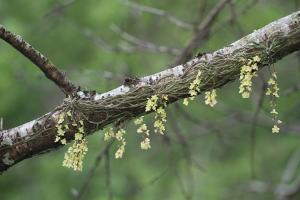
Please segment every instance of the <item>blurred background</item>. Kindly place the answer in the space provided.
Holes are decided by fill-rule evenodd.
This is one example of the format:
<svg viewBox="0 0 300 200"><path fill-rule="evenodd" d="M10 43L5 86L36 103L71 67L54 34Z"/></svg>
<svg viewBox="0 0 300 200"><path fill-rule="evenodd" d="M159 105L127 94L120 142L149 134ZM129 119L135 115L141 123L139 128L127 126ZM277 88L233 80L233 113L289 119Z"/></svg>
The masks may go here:
<svg viewBox="0 0 300 200"><path fill-rule="evenodd" d="M168 114L167 133L165 137L151 133L152 148L146 152L140 149L140 137L136 132L136 128L131 122L127 126L127 144L124 159L114 159L114 153L117 148L115 144L108 148L101 131L89 136L89 151L84 162L83 172L75 172L62 166L63 157L67 147L23 161L0 176L0 200L63 199L86 199L91 200L120 199L170 199L174 200L195 199L215 200L226 199L300 199L300 118L299 106L300 92L300 54L294 53L275 64L278 76L281 97L277 100L279 115L283 122L282 131L278 134L271 134L272 124L269 113L269 99L263 95L264 84L268 77L268 71L263 69L255 80L253 96L249 100L242 99L238 93L238 81L217 90L219 103L212 109L205 105L201 95L187 107L171 105L167 108ZM112 89L121 84L126 76L143 76L155 73L173 65L184 49L199 32L199 26L212 15L212 11L222 1L218 0L169 0L159 1L141 0L135 1L113 0L65 0L59 1L51 0L35 1L1 0L0 5L0 23L21 36L44 54L63 71L76 84L88 89L95 89L100 93ZM58 88L50 81L46 79L37 67L4 42L0 40L0 115L3 119L4 130L37 118L62 103L64 97ZM189 58L197 53L214 51L275 20L298 10L300 5L300 0L234 0L224 3L225 7L218 11L217 18L210 24L200 42L185 59ZM151 127L153 114L146 117L147 124Z"/></svg>

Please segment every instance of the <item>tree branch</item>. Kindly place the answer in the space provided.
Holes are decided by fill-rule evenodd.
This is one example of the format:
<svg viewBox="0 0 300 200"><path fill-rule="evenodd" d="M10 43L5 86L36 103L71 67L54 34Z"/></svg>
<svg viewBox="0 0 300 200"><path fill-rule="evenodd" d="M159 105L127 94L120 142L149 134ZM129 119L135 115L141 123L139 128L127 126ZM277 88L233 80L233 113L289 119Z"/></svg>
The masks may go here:
<svg viewBox="0 0 300 200"><path fill-rule="evenodd" d="M7 130L0 131L0 171L4 171L19 162L25 159L53 149L62 145L54 142L57 131L56 126L58 123L60 113L72 110L72 116L78 120L83 120L86 134L90 134L104 127L108 124L130 120L142 114L145 114L145 106L147 99L152 95L156 94L158 95L165 94L169 96L169 104L183 98L188 97L189 86L196 76L199 69L202 73L202 81L200 85L201 92L220 87L236 79L239 75L241 66L244 65L242 58L247 59L252 58L257 55L261 58L259 65L259 69L274 63L285 56L300 49L300 11L299 11L273 22L266 26L223 48L212 53L208 53L201 57L195 58L184 64L152 75L141 78L137 84L132 86L124 85L106 93L89 96L82 94L80 99L69 98L65 99L63 104L53 111L39 118L15 128ZM72 140L76 131L75 128L68 130L65 134L68 141Z"/></svg>
<svg viewBox="0 0 300 200"><path fill-rule="evenodd" d="M42 70L45 76L52 81L67 95L74 96L77 90L76 86L71 83L67 78L66 75L59 71L54 64L38 51L33 48L30 44L23 40L20 36L13 33L6 29L4 26L0 24L0 38L5 41L21 53L31 61L38 67Z"/></svg>

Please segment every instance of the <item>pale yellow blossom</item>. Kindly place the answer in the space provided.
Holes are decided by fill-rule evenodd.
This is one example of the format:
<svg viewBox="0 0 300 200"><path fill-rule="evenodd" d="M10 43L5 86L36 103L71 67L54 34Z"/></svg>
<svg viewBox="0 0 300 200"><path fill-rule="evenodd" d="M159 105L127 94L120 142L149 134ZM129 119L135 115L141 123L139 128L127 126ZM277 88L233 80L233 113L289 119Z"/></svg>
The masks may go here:
<svg viewBox="0 0 300 200"><path fill-rule="evenodd" d="M279 133L280 129L277 125L274 125L272 129L272 133Z"/></svg>
<svg viewBox="0 0 300 200"><path fill-rule="evenodd" d="M217 97L216 91L214 88L213 90L205 92L205 104L210 105L208 106L214 107L217 103L216 97Z"/></svg>
<svg viewBox="0 0 300 200"><path fill-rule="evenodd" d="M150 139L149 138L145 138L145 140L140 143L141 149L146 150L150 149L151 147L150 143Z"/></svg>

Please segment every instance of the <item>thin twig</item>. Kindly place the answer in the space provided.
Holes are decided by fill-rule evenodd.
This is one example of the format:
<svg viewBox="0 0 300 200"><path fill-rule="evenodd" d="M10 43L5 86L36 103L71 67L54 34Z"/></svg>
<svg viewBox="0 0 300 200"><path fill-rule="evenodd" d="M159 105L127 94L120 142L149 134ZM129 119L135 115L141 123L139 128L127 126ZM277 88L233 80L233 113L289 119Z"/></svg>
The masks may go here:
<svg viewBox="0 0 300 200"><path fill-rule="evenodd" d="M105 154L105 167L106 185L108 192L108 200L113 200L113 192L111 184L111 178L110 161L110 154L109 150L111 149L107 148Z"/></svg>
<svg viewBox="0 0 300 200"><path fill-rule="evenodd" d="M283 96L288 96L296 92L300 91L300 83L296 84L288 88L284 91L283 92Z"/></svg>
<svg viewBox="0 0 300 200"><path fill-rule="evenodd" d="M61 3L56 5L52 8L46 13L45 12L44 17L48 17L55 14L59 14L63 12L65 9L69 7L76 2L78 1L76 0L65 0L65 1Z"/></svg>
<svg viewBox="0 0 300 200"><path fill-rule="evenodd" d="M251 175L252 179L254 179L256 178L255 167L255 149L256 133L256 129L259 117L259 114L262 108L265 96L266 84L264 81L262 84L262 88L260 93L257 105L253 116L250 131L250 157Z"/></svg>
<svg viewBox="0 0 300 200"><path fill-rule="evenodd" d="M112 30L118 34L126 41L138 47L138 48L143 50L146 49L152 52L157 53L167 53L171 55L178 55L180 52L180 50L175 48L166 47L166 46L157 45L152 43L138 38L124 31L116 25L114 23L111 27Z"/></svg>
<svg viewBox="0 0 300 200"><path fill-rule="evenodd" d="M81 198L88 187L91 181L95 174L95 172L101 161L104 156L105 156L107 149L109 149L113 142L108 142L99 153L96 158L94 164L90 170L89 171L86 179L82 185L76 197L76 199L81 199Z"/></svg>
<svg viewBox="0 0 300 200"><path fill-rule="evenodd" d="M172 15L168 13L164 10L159 9L152 7L139 4L136 3L131 1L125 0L121 1L127 6L128 6L141 12L145 12L159 16L165 18L170 22L181 28L189 30L193 30L194 26L190 24L182 21Z"/></svg>
<svg viewBox="0 0 300 200"><path fill-rule="evenodd" d="M0 131L3 130L3 118L1 116L0 121Z"/></svg>
<svg viewBox="0 0 300 200"><path fill-rule="evenodd" d="M77 89L77 88L74 84L70 82L64 73L60 72L54 64L47 58L38 51L35 49L28 43L18 35L15 34L6 29L3 25L0 24L0 38L7 42L9 44L21 53L35 64L35 65L41 69L46 77L54 82L66 95L70 96L74 96Z"/></svg>
<svg viewBox="0 0 300 200"><path fill-rule="evenodd" d="M236 8L234 0L231 0L229 4L230 5L231 15L230 19L229 20L229 24L233 26L234 24L237 27L238 33L240 37L244 35L244 31L241 25L238 20L239 20L237 10L236 12Z"/></svg>
<svg viewBox="0 0 300 200"><path fill-rule="evenodd" d="M172 66L175 66L183 63L192 57L193 51L197 48L199 48L199 46L208 36L210 32L210 30L217 17L221 12L224 9L225 5L231 0L221 0L210 12L207 16L200 24L197 28L197 31L193 38L191 39L189 43L182 51L178 57L177 57Z"/></svg>
<svg viewBox="0 0 300 200"><path fill-rule="evenodd" d="M298 148L297 150L293 152L293 153L290 157L287 164L285 169L284 170L282 174L281 181L282 184L286 184L292 181L295 176L295 174L300 163L300 149Z"/></svg>
<svg viewBox="0 0 300 200"><path fill-rule="evenodd" d="M253 0L247 4L242 8L240 10L236 11L235 16L236 20L237 19L242 15L249 11L252 7L256 5L259 0ZM214 30L214 31L211 32L211 36L214 35L214 34L219 32L220 30L224 28L224 24L232 24L232 16L228 16L230 17L227 17L227 19L220 23L218 25ZM242 35L243 30L241 29L240 30ZM242 28L240 27L242 26L238 27L238 28Z"/></svg>
<svg viewBox="0 0 300 200"><path fill-rule="evenodd" d="M139 51L137 48L124 46L124 45L113 46L111 45L104 39L98 35L97 35L91 30L87 28L86 28L82 30L82 28L78 28L78 29L85 37L91 41L98 47L107 52L111 52L118 53L122 52L123 53L131 53L129 54L135 53Z"/></svg>
<svg viewBox="0 0 300 200"><path fill-rule="evenodd" d="M300 161L300 150L298 147L298 149L294 151L292 155L290 157L284 170L282 174L281 180L280 182L275 189L274 192L278 200L283 200L292 199L300 190L300 176L296 174Z"/></svg>

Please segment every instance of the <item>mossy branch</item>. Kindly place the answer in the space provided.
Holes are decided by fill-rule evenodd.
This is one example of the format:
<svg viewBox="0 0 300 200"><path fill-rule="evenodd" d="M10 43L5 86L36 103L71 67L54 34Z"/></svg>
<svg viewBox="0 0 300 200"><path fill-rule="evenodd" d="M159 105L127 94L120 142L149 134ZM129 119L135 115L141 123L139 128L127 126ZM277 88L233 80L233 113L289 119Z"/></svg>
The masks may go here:
<svg viewBox="0 0 300 200"><path fill-rule="evenodd" d="M81 94L75 99L65 99L64 103L52 112L45 115L37 119L12 129L0 131L0 171L2 172L19 162L28 158L61 146L60 142L55 144L56 128L61 113L71 109L75 118L83 121L86 134L90 134L112 123L119 123L136 117L145 113L146 99L153 95L168 95L169 100L168 103L172 103L188 96L190 82L195 79L198 71L202 70L200 88L201 92L208 91L214 88L218 88L236 79L239 75L240 69L244 64L244 60L258 55L261 59L258 68L270 65L287 55L300 49L300 11L299 11L273 22L226 47L212 53L206 54L201 57L193 59L186 63L150 76L140 78L137 83L129 86L125 85L103 94L96 94L92 96L88 96ZM65 134L66 140L70 141L74 139L75 129L70 129Z"/></svg>

